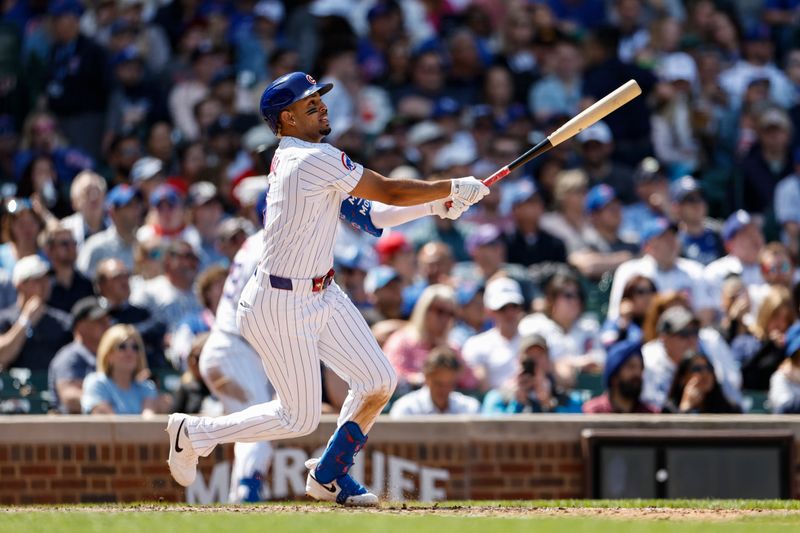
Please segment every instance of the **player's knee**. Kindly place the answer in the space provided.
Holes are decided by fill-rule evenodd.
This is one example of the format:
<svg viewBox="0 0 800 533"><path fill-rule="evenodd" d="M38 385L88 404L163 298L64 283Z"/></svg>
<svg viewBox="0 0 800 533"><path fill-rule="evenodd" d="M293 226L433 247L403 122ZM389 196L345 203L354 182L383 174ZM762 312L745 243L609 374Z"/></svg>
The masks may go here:
<svg viewBox="0 0 800 533"><path fill-rule="evenodd" d="M388 370L388 375L384 381L383 385L388 392L389 398L391 398L391 396L394 392L398 384L398 377L396 372L392 366Z"/></svg>
<svg viewBox="0 0 800 533"><path fill-rule="evenodd" d="M370 394L374 398L378 401L382 401L384 405L390 400L396 388L398 380L396 372L390 368L388 372L381 375L381 379L376 383Z"/></svg>
<svg viewBox="0 0 800 533"><path fill-rule="evenodd" d="M309 407L306 411L294 417L291 424L291 428L296 437L307 435L313 432L319 425L321 413L321 404L313 407Z"/></svg>

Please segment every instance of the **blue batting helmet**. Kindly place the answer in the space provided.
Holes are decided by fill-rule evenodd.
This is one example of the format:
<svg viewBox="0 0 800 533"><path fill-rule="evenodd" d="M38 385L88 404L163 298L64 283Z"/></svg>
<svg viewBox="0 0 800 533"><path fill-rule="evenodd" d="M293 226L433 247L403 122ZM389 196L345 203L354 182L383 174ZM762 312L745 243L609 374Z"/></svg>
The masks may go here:
<svg viewBox="0 0 800 533"><path fill-rule="evenodd" d="M322 96L333 88L333 83L318 84L312 76L302 72L295 72L285 75L273 81L264 91L260 100L260 113L273 132L277 134L278 126L278 118L281 111L292 104L317 92Z"/></svg>

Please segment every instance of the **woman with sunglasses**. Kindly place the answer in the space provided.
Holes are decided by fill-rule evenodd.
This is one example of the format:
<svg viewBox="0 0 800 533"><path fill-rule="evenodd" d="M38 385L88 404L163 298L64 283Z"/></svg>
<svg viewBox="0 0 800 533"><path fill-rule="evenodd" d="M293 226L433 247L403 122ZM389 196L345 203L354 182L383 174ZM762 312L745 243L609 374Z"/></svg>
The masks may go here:
<svg viewBox="0 0 800 533"><path fill-rule="evenodd" d="M384 346L384 352L397 373L398 377L397 394L403 394L424 384L423 366L433 348L442 345L448 346L448 336L454 324L456 306L455 293L451 287L441 284L435 284L429 286L423 291L414 307L408 324L391 335ZM465 365L459 381L459 389L476 389L477 382L471 370Z"/></svg>
<svg viewBox="0 0 800 533"><path fill-rule="evenodd" d="M668 399L663 408L663 413L688 413L705 414L740 413L741 409L727 400L715 376L714 369L708 358L700 352L690 352L681 361L676 369L672 384L668 395Z"/></svg>
<svg viewBox="0 0 800 533"><path fill-rule="evenodd" d="M653 280L643 275L635 275L626 283L620 304L619 318L615 319L607 319L602 329L601 340L606 349L617 342L630 341L641 343L643 338L643 333L642 329L647 311L653 298L657 291Z"/></svg>
<svg viewBox="0 0 800 533"><path fill-rule="evenodd" d="M35 211L31 201L26 198L11 198L4 203L5 210L0 227L0 235L4 242L0 246L0 268L6 271L9 276L12 274L14 266L20 258L31 255L42 255L38 247L38 237L44 226L44 222L41 216Z"/></svg>
<svg viewBox="0 0 800 533"><path fill-rule="evenodd" d="M150 379L140 379L148 370L142 339L136 329L132 325L118 324L108 329L100 340L97 353L97 371L87 376L84 383L81 401L82 411L87 414L112 414L151 415L159 411L158 393L154 384Z"/></svg>

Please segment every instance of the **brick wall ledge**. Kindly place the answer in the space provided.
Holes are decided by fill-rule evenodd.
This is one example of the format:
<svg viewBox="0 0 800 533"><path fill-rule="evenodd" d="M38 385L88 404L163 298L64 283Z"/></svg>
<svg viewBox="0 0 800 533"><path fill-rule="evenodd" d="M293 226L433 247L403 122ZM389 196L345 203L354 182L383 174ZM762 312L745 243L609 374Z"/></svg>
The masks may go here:
<svg viewBox="0 0 800 533"><path fill-rule="evenodd" d="M542 442L578 441L583 430L643 429L648 430L779 430L793 432L795 439L800 440L800 415L520 415L488 418L479 416L453 416L443 415L436 417L409 417L402 420L393 420L383 416L370 433L370 443L416 443L423 441L430 443L449 443L462 441L501 442L511 440L534 440ZM147 419L131 416L15 416L0 416L0 443L39 443L43 444L72 443L104 444L119 443L151 443L166 438L164 432L167 416L157 416ZM325 442L335 427L336 419L335 415L324 415L318 429L309 436L293 440L296 444Z"/></svg>

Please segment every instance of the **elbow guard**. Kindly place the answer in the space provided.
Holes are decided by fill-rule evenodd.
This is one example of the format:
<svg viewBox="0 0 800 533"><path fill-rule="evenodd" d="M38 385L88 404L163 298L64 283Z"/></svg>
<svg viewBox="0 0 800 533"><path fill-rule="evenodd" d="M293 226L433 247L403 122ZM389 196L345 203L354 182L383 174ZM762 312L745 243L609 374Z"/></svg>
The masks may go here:
<svg viewBox="0 0 800 533"><path fill-rule="evenodd" d="M339 218L349 223L351 227L377 237L381 236L383 232L383 228L378 228L373 222L370 215L372 204L369 200L348 196L341 204Z"/></svg>

